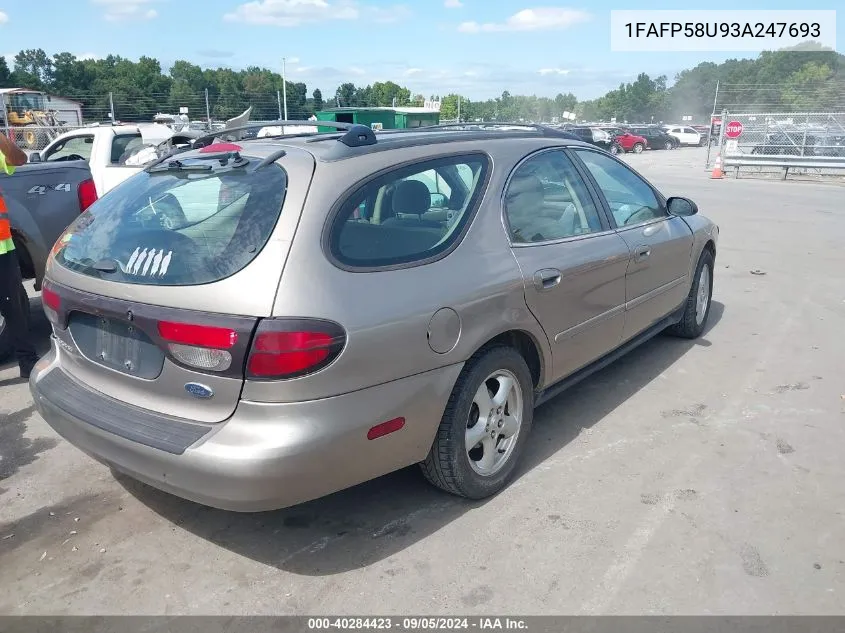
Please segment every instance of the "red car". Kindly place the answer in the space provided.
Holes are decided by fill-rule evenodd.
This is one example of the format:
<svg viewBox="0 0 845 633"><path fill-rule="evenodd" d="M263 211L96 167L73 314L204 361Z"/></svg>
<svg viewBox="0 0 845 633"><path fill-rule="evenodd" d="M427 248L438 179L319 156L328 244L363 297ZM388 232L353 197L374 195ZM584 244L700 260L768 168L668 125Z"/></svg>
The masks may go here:
<svg viewBox="0 0 845 633"><path fill-rule="evenodd" d="M614 130L612 133L614 137L614 141L610 149L611 153L617 154L621 151L626 152L640 153L646 149L647 145L647 141L644 137L633 134L626 130Z"/></svg>

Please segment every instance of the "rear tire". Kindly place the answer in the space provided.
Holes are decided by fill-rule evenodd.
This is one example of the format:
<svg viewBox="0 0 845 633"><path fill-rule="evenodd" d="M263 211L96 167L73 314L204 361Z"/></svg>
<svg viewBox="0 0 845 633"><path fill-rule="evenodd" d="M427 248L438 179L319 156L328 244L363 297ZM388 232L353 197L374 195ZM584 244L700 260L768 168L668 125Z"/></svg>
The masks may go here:
<svg viewBox="0 0 845 633"><path fill-rule="evenodd" d="M710 250L704 250L701 255L696 269L694 280L685 303L684 313L680 321L676 324L667 328L667 333L683 338L692 339L698 338L702 334L706 327L710 312L712 301L714 258Z"/></svg>
<svg viewBox="0 0 845 633"><path fill-rule="evenodd" d="M3 362L9 359L12 355L14 351L9 330L6 326L6 323L2 316L0 316L0 362ZM25 288L21 288L23 304L29 312L29 299L27 294Z"/></svg>
<svg viewBox="0 0 845 633"><path fill-rule="evenodd" d="M472 499L483 499L500 492L508 483L519 461L532 426L534 403L533 383L530 371L523 357L512 347L497 346L479 351L469 360L459 376L448 402L429 455L420 465L424 475L429 482L449 493Z"/></svg>
<svg viewBox="0 0 845 633"><path fill-rule="evenodd" d="M621 154L619 153L624 153L624 150L618 144L614 143L615 144L612 144L609 150L611 154L616 155Z"/></svg>

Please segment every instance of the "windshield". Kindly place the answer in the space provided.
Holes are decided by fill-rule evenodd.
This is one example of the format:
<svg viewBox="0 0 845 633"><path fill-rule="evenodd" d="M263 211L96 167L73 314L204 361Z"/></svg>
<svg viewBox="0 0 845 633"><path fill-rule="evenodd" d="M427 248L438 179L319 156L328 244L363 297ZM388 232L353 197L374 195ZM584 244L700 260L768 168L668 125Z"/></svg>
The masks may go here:
<svg viewBox="0 0 845 633"><path fill-rule="evenodd" d="M205 161L195 161L201 165L184 162L185 169L149 173L144 171L124 182L94 204L72 224L55 249L55 261L66 268L93 277L133 284L178 286L203 284L221 280L241 270L254 259L267 242L280 215L287 183L285 171L275 163L256 171L246 171L250 167L213 168Z"/></svg>
<svg viewBox="0 0 845 633"><path fill-rule="evenodd" d="M39 111L46 111L46 101L43 94L39 93L11 93L9 96L9 101L12 109L16 111L24 111L28 110Z"/></svg>

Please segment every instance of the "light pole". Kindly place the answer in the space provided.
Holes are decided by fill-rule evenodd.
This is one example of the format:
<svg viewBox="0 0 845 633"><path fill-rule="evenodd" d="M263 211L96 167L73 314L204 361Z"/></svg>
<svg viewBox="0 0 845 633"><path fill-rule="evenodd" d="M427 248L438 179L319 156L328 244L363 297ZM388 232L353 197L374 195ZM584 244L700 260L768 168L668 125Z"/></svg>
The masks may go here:
<svg viewBox="0 0 845 633"><path fill-rule="evenodd" d="M282 75L283 83L282 87L283 97L283 119L288 120L287 100L286 95L286 58L283 58L282 71Z"/></svg>

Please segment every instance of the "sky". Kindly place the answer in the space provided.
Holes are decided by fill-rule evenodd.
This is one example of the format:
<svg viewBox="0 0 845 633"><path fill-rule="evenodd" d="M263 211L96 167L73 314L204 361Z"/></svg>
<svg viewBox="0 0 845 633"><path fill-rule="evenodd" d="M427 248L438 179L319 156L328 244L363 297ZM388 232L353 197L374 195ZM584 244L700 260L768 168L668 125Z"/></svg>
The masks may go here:
<svg viewBox="0 0 845 633"><path fill-rule="evenodd" d="M266 67L281 72L284 57L287 80L307 83L309 94L317 87L327 96L343 81L362 85L389 79L425 95L457 92L473 100L501 95L502 91L543 96L572 92L582 100L597 97L644 72L654 76L665 74L671 82L676 73L704 61L720 62L732 57L753 57L755 53L627 53L611 52L609 30L611 9L672 9L673 3L650 0L577 0L563 4L535 0L195 0L39 0L36 12L27 3L0 0L0 54L13 56L19 49L41 47L49 54L66 51L81 57L103 57L111 53L134 59L144 55L158 58L166 70L176 59L185 59L205 67ZM798 9L794 0L748 0L718 8L749 9ZM841 0L816 0L811 9L841 9ZM837 49L842 52L845 41L845 18L838 19ZM710 9L707 3L684 5L685 9Z"/></svg>

